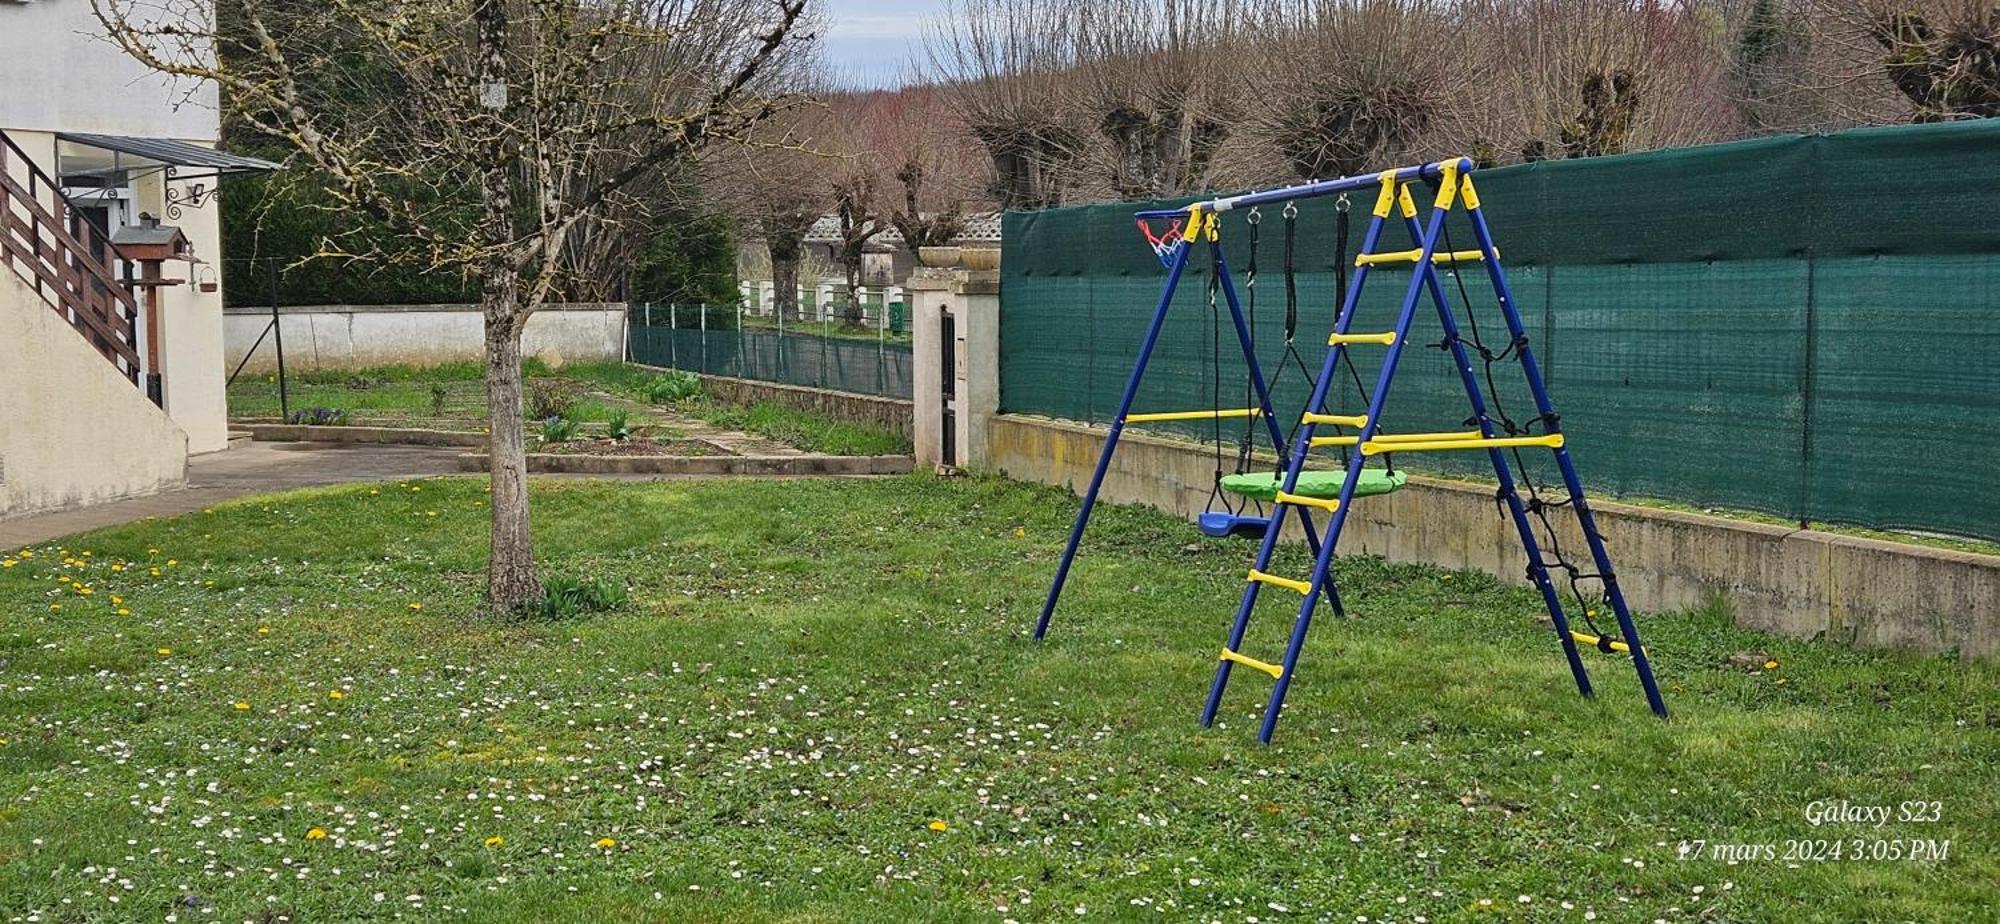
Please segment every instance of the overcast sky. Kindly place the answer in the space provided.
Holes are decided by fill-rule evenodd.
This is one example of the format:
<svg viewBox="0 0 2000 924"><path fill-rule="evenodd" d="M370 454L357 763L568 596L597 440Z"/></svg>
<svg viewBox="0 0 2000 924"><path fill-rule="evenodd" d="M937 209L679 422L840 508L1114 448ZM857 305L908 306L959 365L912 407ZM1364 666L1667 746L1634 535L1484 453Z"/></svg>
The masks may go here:
<svg viewBox="0 0 2000 924"><path fill-rule="evenodd" d="M824 35L825 54L837 77L846 85L857 87L894 87L908 79L912 63L922 59L921 40L926 19L942 9L942 0L819 0L831 21Z"/></svg>

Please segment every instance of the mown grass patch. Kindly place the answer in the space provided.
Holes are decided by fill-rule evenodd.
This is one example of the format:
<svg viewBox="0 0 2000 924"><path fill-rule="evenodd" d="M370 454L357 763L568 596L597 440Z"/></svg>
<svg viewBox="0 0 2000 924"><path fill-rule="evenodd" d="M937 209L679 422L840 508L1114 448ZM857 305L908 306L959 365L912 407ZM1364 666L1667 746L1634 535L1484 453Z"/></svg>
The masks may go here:
<svg viewBox="0 0 2000 924"><path fill-rule="evenodd" d="M1717 610L1646 616L1644 626L1676 718L1652 720L1625 661L1592 655L1600 698L1578 699L1533 596L1480 575L1352 558L1339 569L1352 620L1319 620L1274 747L1253 739L1267 681L1240 671L1217 729L1194 723L1250 548L1203 539L1185 522L1133 508L1102 511L1048 643L1026 638L1076 502L1065 493L988 479L537 484L537 539L549 572L625 584L624 606L552 621L491 616L478 605L487 511L482 481L450 479L298 492L5 553L0 601L0 906L23 920L354 920L1224 920L1970 921L1995 916L2000 668L1778 640L1735 629ZM1890 839L1951 840L1945 860L1808 862L1677 859L1680 844ZM1940 802L1938 821L1809 826L1812 801ZM1245 650L1269 656L1283 643L1291 603L1272 594ZM1724 663L1745 650L1777 663L1745 671ZM1307 566L1287 548L1281 574Z"/></svg>

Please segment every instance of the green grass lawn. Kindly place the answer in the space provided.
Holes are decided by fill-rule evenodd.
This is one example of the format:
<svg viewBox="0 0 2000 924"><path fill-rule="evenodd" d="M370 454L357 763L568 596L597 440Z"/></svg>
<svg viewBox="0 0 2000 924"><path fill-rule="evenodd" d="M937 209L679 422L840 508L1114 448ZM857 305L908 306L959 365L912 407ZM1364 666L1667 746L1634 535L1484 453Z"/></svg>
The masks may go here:
<svg viewBox="0 0 2000 924"><path fill-rule="evenodd" d="M1239 670L1218 728L1195 723L1251 546L1210 540L1168 516L1123 507L1102 511L1048 643L1027 636L1076 502L1064 492L989 479L538 483L536 532L550 572L628 582L626 610L553 622L493 618L478 607L486 516L482 482L461 478L316 491L245 501L6 554L0 584L0 919L23 920L1007 921L1103 919L1258 921L1986 921L2000 914L2000 667L1771 639L1737 630L1717 611L1646 616L1647 637L1676 718L1653 720L1623 659L1591 654L1600 698L1578 699L1533 595L1475 575L1354 558L1340 570L1354 619L1317 623L1275 746L1254 742L1267 679ZM1944 859L1784 862L1788 840L1951 841ZM1868 804L1938 803L1938 820L1809 826L1808 804L1841 799ZM1295 598L1272 594L1245 650L1275 657ZM1679 845L1774 845L1778 858L1676 859ZM1778 666L1746 671L1723 663L1744 650L1767 654ZM1287 550L1276 571L1301 573L1303 554Z"/></svg>
<svg viewBox="0 0 2000 924"><path fill-rule="evenodd" d="M717 426L754 433L810 452L840 455L908 454L911 442L898 432L765 402L742 408L701 397L666 408L646 402L646 386L659 375L642 367L619 363L572 364L555 369L531 358L523 364L527 380L564 380L580 390L594 389L606 395L579 394L567 416L584 424L587 434L622 410L632 425L648 427L649 435L678 439L674 418L682 414ZM353 370L319 370L289 374L286 391L292 411L318 407L347 411L349 424L478 431L485 427L486 412L481 368L475 363L456 363L425 367L392 366ZM239 378L228 390L230 413L234 418L278 418L282 405L275 375Z"/></svg>

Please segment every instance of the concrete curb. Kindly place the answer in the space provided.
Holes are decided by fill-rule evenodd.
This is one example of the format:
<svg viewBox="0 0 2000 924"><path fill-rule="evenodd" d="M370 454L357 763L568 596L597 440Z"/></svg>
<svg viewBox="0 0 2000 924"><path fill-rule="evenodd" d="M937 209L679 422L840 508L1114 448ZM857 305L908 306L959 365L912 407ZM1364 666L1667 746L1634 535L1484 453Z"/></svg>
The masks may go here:
<svg viewBox="0 0 2000 924"><path fill-rule="evenodd" d="M235 425L250 432L253 440L273 442L321 442L410 445L448 447L480 447L487 444L487 434L455 431L357 426L325 426L253 423L245 422Z"/></svg>
<svg viewBox="0 0 2000 924"><path fill-rule="evenodd" d="M527 456L530 473L623 475L634 474L691 475L894 475L912 472L916 464L911 456L838 456L816 455L770 456L602 456L532 453ZM467 453L457 456L461 471L486 472L490 460L486 453Z"/></svg>

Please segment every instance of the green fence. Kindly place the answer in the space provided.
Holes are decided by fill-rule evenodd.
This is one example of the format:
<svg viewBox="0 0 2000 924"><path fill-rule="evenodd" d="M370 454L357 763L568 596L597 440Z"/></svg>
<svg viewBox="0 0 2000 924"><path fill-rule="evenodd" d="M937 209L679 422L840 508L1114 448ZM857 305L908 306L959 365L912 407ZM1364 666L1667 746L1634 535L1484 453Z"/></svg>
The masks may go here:
<svg viewBox="0 0 2000 924"><path fill-rule="evenodd" d="M1766 139L1675 151L1505 167L1476 174L1482 200L1584 479L1596 492L1759 511L1789 518L2000 538L2000 269L2000 120ZM1165 276L1121 204L1006 215L1000 395L1003 410L1102 423L1114 410ZM1219 388L1223 406L1244 406L1242 362L1225 325L1219 373L1211 371L1205 256L1198 254L1181 288L1136 410L1206 408ZM1333 316L1334 203L1302 202L1298 216L1299 349L1316 373ZM1456 428L1468 413L1462 388L1441 349L1406 351L1383 425L1406 432ZM1280 209L1262 210L1255 327L1260 361L1277 381L1276 406L1296 410L1307 396L1302 372L1281 373L1283 300ZM1399 272L1376 274L1353 329L1387 329L1408 277ZM1490 342L1503 346L1502 323L1481 271L1464 280ZM1225 214L1225 252L1240 285L1249 254L1245 213ZM1496 367L1504 404L1518 420L1533 415L1517 370ZM1474 472L1472 454L1436 454L1397 461L1449 472ZM1440 340L1434 314L1424 308L1412 343ZM1328 404L1337 411L1357 412L1361 399L1348 384ZM1353 240L1359 242L1373 196L1354 199ZM1363 377L1372 385L1376 351L1360 351ZM1472 247L1469 229L1451 225L1459 249ZM1207 423L1178 429L1208 439Z"/></svg>
<svg viewBox="0 0 2000 924"><path fill-rule="evenodd" d="M742 313L739 308L654 305L633 305L627 313L631 358L634 362L707 374L906 399L911 398L911 347L903 326L908 313L897 303L886 306L866 304L857 319L845 320L835 311L815 311L816 318L796 320Z"/></svg>

